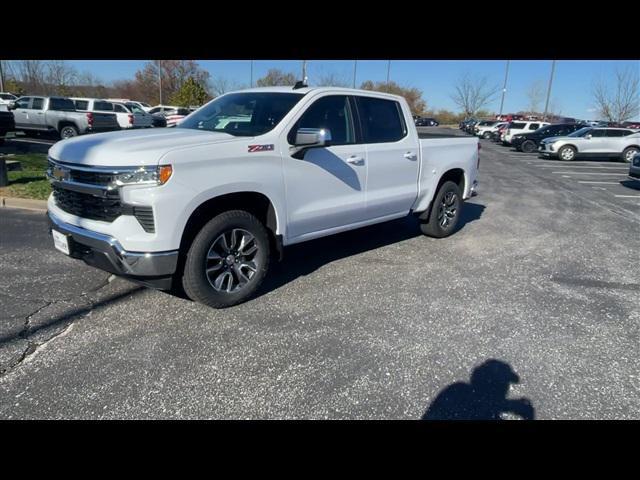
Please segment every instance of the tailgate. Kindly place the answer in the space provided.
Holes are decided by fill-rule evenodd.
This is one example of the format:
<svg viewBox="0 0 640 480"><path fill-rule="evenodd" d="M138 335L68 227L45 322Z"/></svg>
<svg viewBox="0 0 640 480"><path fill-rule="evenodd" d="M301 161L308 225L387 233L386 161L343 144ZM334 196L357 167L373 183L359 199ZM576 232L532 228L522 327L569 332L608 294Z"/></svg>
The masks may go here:
<svg viewBox="0 0 640 480"><path fill-rule="evenodd" d="M92 112L93 116L93 121L92 128L95 130L119 129L119 124L117 118L115 114L107 113Z"/></svg>

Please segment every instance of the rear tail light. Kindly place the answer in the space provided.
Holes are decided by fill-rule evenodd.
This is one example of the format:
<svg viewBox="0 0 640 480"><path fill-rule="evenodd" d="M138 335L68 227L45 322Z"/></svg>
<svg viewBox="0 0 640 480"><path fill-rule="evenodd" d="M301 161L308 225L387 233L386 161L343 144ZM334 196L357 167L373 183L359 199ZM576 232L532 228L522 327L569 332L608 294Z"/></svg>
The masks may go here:
<svg viewBox="0 0 640 480"><path fill-rule="evenodd" d="M89 126L92 126L94 121L93 113L89 112L85 115L87 116L87 121Z"/></svg>
<svg viewBox="0 0 640 480"><path fill-rule="evenodd" d="M131 114L128 115L128 120L130 125L133 125L134 121L134 116Z"/></svg>

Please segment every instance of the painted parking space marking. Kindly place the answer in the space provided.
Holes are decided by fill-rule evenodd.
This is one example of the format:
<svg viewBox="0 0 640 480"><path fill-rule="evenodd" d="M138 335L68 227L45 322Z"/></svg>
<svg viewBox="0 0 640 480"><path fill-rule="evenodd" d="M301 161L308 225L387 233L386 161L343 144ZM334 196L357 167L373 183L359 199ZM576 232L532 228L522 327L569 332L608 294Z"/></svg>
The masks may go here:
<svg viewBox="0 0 640 480"><path fill-rule="evenodd" d="M640 195L614 195L615 197L620 198L639 198L640 200Z"/></svg>
<svg viewBox="0 0 640 480"><path fill-rule="evenodd" d="M560 174L581 175L598 175L613 176L617 176L621 174L613 172L608 173L602 172L592 172L562 171L554 171L553 174Z"/></svg>
<svg viewBox="0 0 640 480"><path fill-rule="evenodd" d="M620 183L618 182L598 181L578 181L578 183L585 184L599 184L616 185L620 185Z"/></svg>

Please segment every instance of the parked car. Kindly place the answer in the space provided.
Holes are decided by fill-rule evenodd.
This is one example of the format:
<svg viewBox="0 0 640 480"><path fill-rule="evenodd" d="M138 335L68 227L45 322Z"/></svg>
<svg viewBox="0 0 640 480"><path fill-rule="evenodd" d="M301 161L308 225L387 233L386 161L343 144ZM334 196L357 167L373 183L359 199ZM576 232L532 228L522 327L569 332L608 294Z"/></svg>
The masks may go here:
<svg viewBox="0 0 640 480"><path fill-rule="evenodd" d="M149 113L154 114L162 114L166 119L167 123L166 127L171 127L175 125L192 112L190 109L183 107L164 105L157 105L150 110Z"/></svg>
<svg viewBox="0 0 640 480"><path fill-rule="evenodd" d="M157 113L153 113L155 114L150 114L152 118L152 126L157 128L162 127L166 127L167 125L167 121L163 114Z"/></svg>
<svg viewBox="0 0 640 480"><path fill-rule="evenodd" d="M415 125L418 126L437 126L440 124L439 123L436 119L427 117L419 117L419 118L415 120Z"/></svg>
<svg viewBox="0 0 640 480"><path fill-rule="evenodd" d="M403 97L379 92L328 87L269 87L222 94L171 129L150 129L129 137L124 131L104 134L99 144L83 137L57 143L49 151L49 175L53 191L48 201L48 214L54 246L64 253L99 268L157 288L170 288L172 282L180 282L189 298L219 309L247 300L261 284L272 261L281 255L285 246L413 214L418 217L424 235L444 238L455 232L466 200L477 191L478 139L455 136L421 139L412 121L409 105ZM226 122L230 112L246 114L251 121Z"/></svg>
<svg viewBox="0 0 640 480"><path fill-rule="evenodd" d="M15 101L18 97L10 93L6 92L0 92L0 106L3 105L5 106Z"/></svg>
<svg viewBox="0 0 640 480"><path fill-rule="evenodd" d="M152 107L148 104L144 102L135 101L128 99L118 99L110 98L105 100L116 103L133 104L135 105L142 110L148 114Z"/></svg>
<svg viewBox="0 0 640 480"><path fill-rule="evenodd" d="M519 134L531 132L550 124L549 122L529 121L516 121L510 123L502 138L502 143L506 146L510 145L513 136Z"/></svg>
<svg viewBox="0 0 640 480"><path fill-rule="evenodd" d="M466 131L469 125L470 124L476 121L476 119L470 118L471 119L466 119L461 122L460 121L459 127L461 130Z"/></svg>
<svg viewBox="0 0 640 480"><path fill-rule="evenodd" d="M640 152L640 133L636 133L631 129L613 128L584 127L566 136L552 137L541 140L538 151L543 157L558 158L562 160L569 161L579 158L589 157L608 158L618 158L630 163L634 155Z"/></svg>
<svg viewBox="0 0 640 480"><path fill-rule="evenodd" d="M633 130L640 129L640 121L624 121L626 122L622 122L622 126L626 128L635 129Z"/></svg>
<svg viewBox="0 0 640 480"><path fill-rule="evenodd" d="M72 97L77 110L81 111L90 112L113 113L116 117L119 125L121 129L139 128L146 128L152 126L152 116L133 103L126 104L108 101L100 99L88 98L82 98Z"/></svg>
<svg viewBox="0 0 640 480"><path fill-rule="evenodd" d="M502 142L502 139L504 134L508 128L510 122L505 122L495 130L496 131L491 132L491 140L495 142Z"/></svg>
<svg viewBox="0 0 640 480"><path fill-rule="evenodd" d="M484 139L490 139L493 132L496 132L499 128L503 126L508 125L508 122L502 122L490 121L488 122L482 122L475 127L475 135Z"/></svg>
<svg viewBox="0 0 640 480"><path fill-rule="evenodd" d="M629 176L636 179L640 179L640 153L636 153L633 158L630 164Z"/></svg>
<svg viewBox="0 0 640 480"><path fill-rule="evenodd" d="M572 123L564 123L562 124L552 124L538 129L532 132L517 134L512 136L511 145L516 148L516 150L528 153L536 151L541 140L551 137L566 136L584 127L584 124Z"/></svg>
<svg viewBox="0 0 640 480"><path fill-rule="evenodd" d="M0 145L4 144L6 133L14 131L15 129L14 114L10 111L0 110Z"/></svg>
<svg viewBox="0 0 640 480"><path fill-rule="evenodd" d="M73 100L65 97L53 97L28 96L20 98L9 106L14 110L15 127L17 131L32 132L56 132L64 139L87 133L112 131L120 129L116 116L112 113L86 112L77 111Z"/></svg>

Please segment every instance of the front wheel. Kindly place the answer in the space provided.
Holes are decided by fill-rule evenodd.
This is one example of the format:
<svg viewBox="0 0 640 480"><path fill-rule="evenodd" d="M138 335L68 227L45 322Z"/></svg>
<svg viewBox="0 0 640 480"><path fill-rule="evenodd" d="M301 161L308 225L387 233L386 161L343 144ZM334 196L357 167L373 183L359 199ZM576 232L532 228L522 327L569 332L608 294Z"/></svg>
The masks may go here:
<svg viewBox="0 0 640 480"><path fill-rule="evenodd" d="M622 158L626 163L631 163L635 155L640 152L640 150L636 147L629 147L623 151Z"/></svg>
<svg viewBox="0 0 640 480"><path fill-rule="evenodd" d="M491 134L490 132L484 132L483 135L483 139L489 140L488 139L490 138Z"/></svg>
<svg viewBox="0 0 640 480"><path fill-rule="evenodd" d="M567 161L571 161L575 159L576 154L576 150L574 147L568 146L562 146L558 151L558 156L560 160Z"/></svg>
<svg viewBox="0 0 640 480"><path fill-rule="evenodd" d="M270 257L270 246L269 237L265 227L256 217L245 211L232 209L215 217L206 224L195 237L187 254L182 281L185 293L194 301L216 308L224 308L243 302L255 293L267 274Z"/></svg>
<svg viewBox="0 0 640 480"><path fill-rule="evenodd" d="M523 143L520 148L521 148L522 152L527 153L533 153L536 148L536 144L532 141L528 140Z"/></svg>
<svg viewBox="0 0 640 480"><path fill-rule="evenodd" d="M462 209L463 202L460 187L455 183L451 181L446 181L440 187L434 199L428 222L423 222L420 226L422 233L430 237L441 238L451 235L455 230L458 224Z"/></svg>

